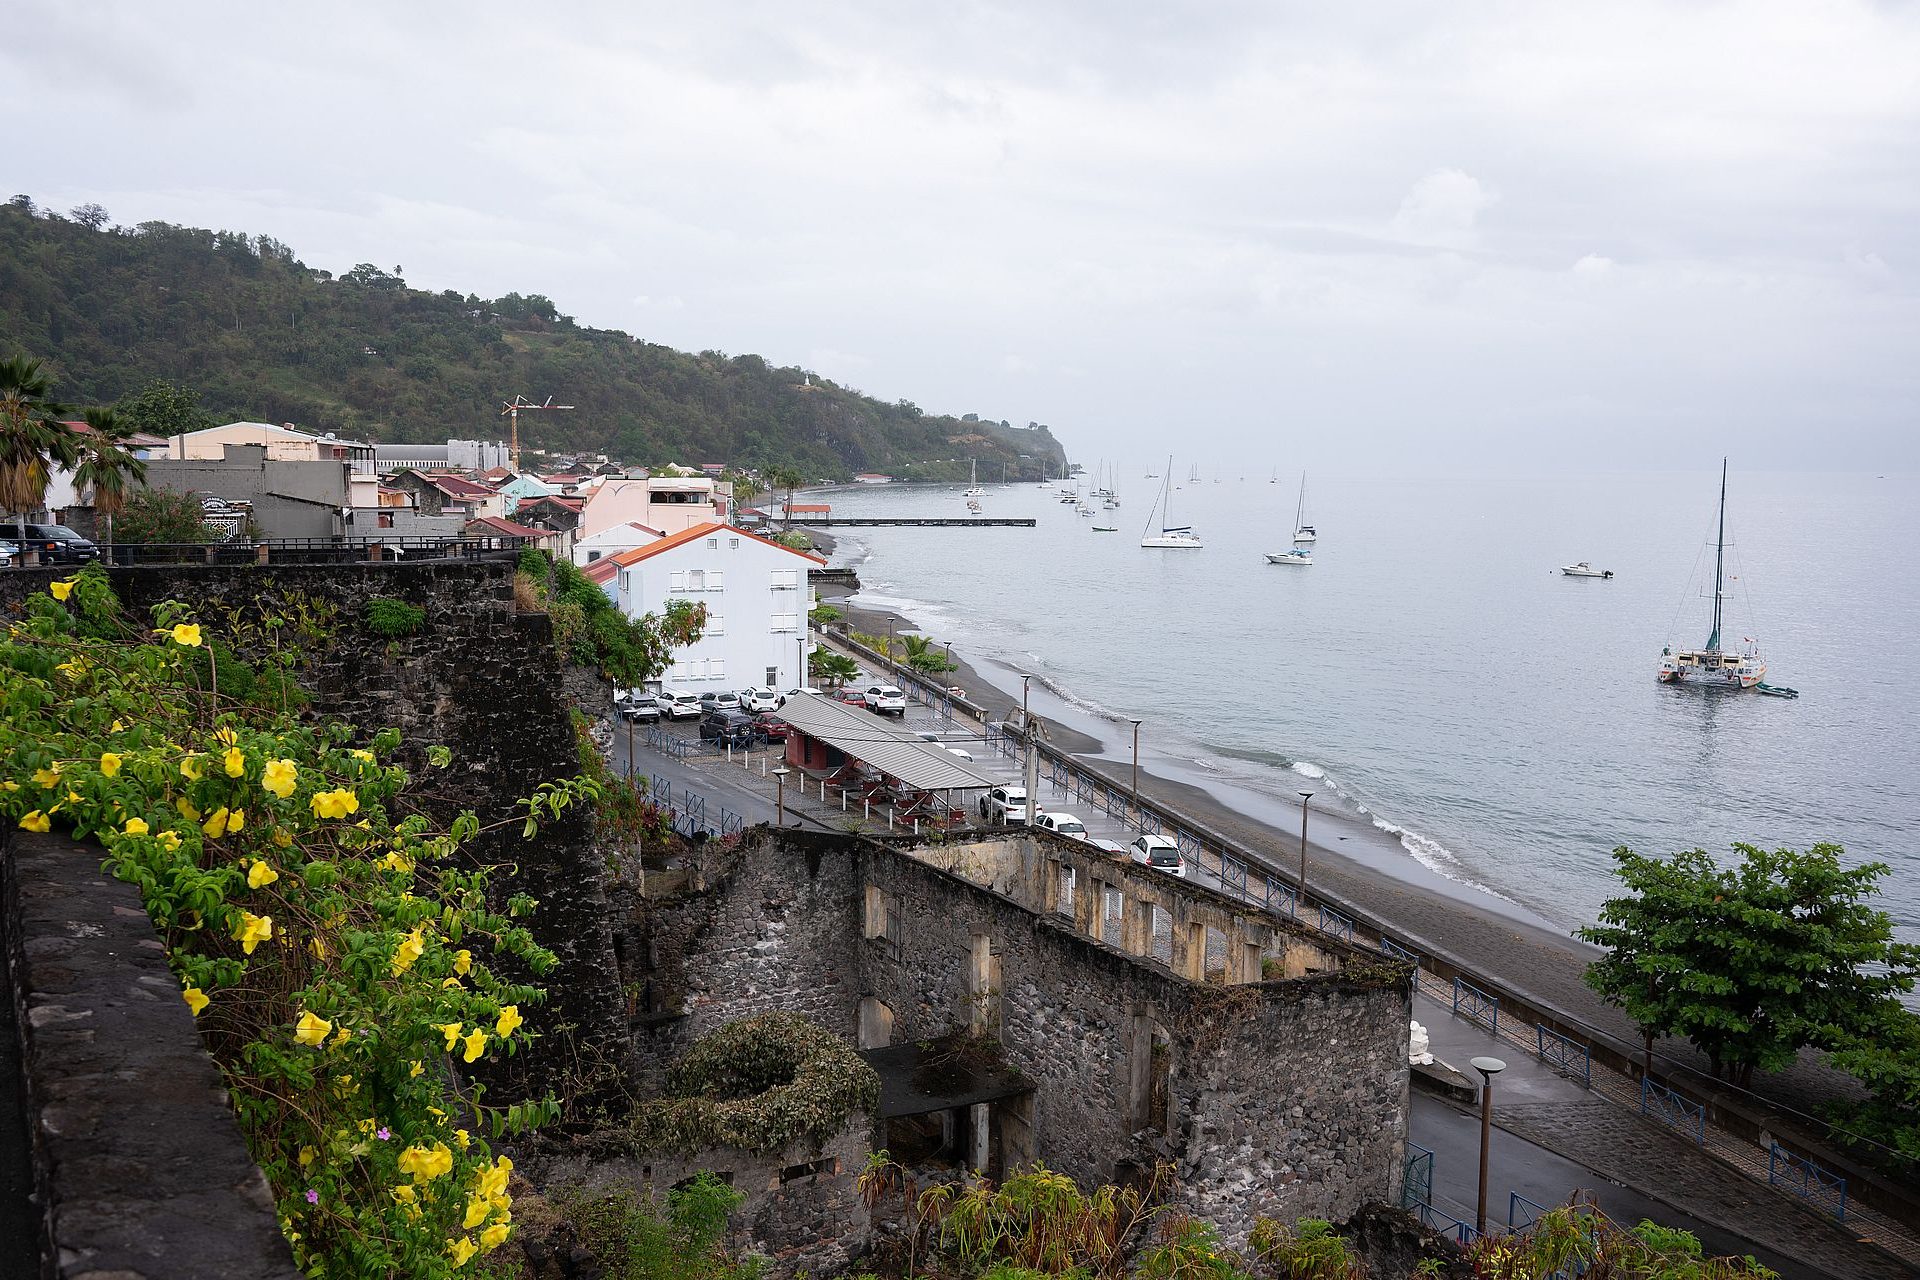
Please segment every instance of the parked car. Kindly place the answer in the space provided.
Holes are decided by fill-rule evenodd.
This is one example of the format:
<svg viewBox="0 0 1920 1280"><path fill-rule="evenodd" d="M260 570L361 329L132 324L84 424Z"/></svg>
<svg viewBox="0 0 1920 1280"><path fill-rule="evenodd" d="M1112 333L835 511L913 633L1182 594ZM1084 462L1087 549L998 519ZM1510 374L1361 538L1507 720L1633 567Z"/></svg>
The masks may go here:
<svg viewBox="0 0 1920 1280"><path fill-rule="evenodd" d="M864 705L876 714L905 716L906 700L904 693L899 688L889 685L875 685L865 688L863 695Z"/></svg>
<svg viewBox="0 0 1920 1280"><path fill-rule="evenodd" d="M780 692L768 687L750 687L740 691L738 695L741 709L754 714L776 711L783 705L786 699Z"/></svg>
<svg viewBox="0 0 1920 1280"><path fill-rule="evenodd" d="M22 550L37 553L43 563L66 564L84 564L99 559L100 553L96 544L64 525L29 523L24 526L25 541L21 541L20 525L0 521L0 532L5 534Z"/></svg>
<svg viewBox="0 0 1920 1280"><path fill-rule="evenodd" d="M756 727L754 718L737 711L721 710L709 710L701 718L699 726L700 739L722 744L730 743L737 748L751 747L756 739Z"/></svg>
<svg viewBox="0 0 1920 1280"><path fill-rule="evenodd" d="M730 691L708 691L699 695L699 704L703 712L711 712L716 710L738 712L742 710L741 700L738 695Z"/></svg>
<svg viewBox="0 0 1920 1280"><path fill-rule="evenodd" d="M1124 860L1127 856L1127 851L1125 847L1114 841L1099 837L1091 837L1088 842L1104 853L1116 859Z"/></svg>
<svg viewBox="0 0 1920 1280"><path fill-rule="evenodd" d="M785 742L791 730L791 724L773 712L761 712L753 717L756 733L767 741Z"/></svg>
<svg viewBox="0 0 1920 1280"><path fill-rule="evenodd" d="M1025 825L1028 797L1025 787L1018 785L1007 785L990 789L980 800L978 806L982 819L992 825ZM1037 801L1034 806L1036 813L1042 812Z"/></svg>
<svg viewBox="0 0 1920 1280"><path fill-rule="evenodd" d="M956 747L944 747L945 751L969 762L974 760L972 753L962 748Z"/></svg>
<svg viewBox="0 0 1920 1280"><path fill-rule="evenodd" d="M1073 814L1063 811L1041 813L1036 815L1033 825L1037 828L1086 842L1088 837L1084 823Z"/></svg>
<svg viewBox="0 0 1920 1280"><path fill-rule="evenodd" d="M662 719L663 711L659 702L653 695L635 695L624 699L616 704L617 713L626 720L644 723L657 723Z"/></svg>
<svg viewBox="0 0 1920 1280"><path fill-rule="evenodd" d="M1128 847L1128 856L1132 861L1177 877L1185 877L1184 858L1173 841L1159 835L1141 834Z"/></svg>
<svg viewBox="0 0 1920 1280"><path fill-rule="evenodd" d="M665 716L669 719L678 720L699 718L703 710L699 697L691 692L672 690L667 690L658 695L658 701Z"/></svg>
<svg viewBox="0 0 1920 1280"><path fill-rule="evenodd" d="M841 703L864 707L866 703L866 695L860 690L850 687L843 687L833 696Z"/></svg>
<svg viewBox="0 0 1920 1280"><path fill-rule="evenodd" d="M802 686L785 690L781 694L783 702L801 694L809 694L818 695L822 694L822 690L811 686Z"/></svg>

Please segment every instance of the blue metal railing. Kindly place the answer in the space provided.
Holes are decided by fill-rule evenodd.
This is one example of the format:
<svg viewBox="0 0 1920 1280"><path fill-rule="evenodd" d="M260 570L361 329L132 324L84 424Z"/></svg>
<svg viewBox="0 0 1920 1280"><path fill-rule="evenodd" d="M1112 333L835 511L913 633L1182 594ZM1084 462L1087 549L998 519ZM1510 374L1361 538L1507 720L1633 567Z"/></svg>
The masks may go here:
<svg viewBox="0 0 1920 1280"><path fill-rule="evenodd" d="M1380 948L1383 954L1393 958L1404 960L1412 964L1417 968L1420 964L1422 958L1420 954L1402 946L1391 939L1383 936L1380 940Z"/></svg>
<svg viewBox="0 0 1920 1280"><path fill-rule="evenodd" d="M1406 1145L1408 1154L1405 1160L1401 1206L1408 1209L1425 1204L1431 1199L1434 1162L1434 1152L1409 1141Z"/></svg>
<svg viewBox="0 0 1920 1280"><path fill-rule="evenodd" d="M1323 903L1318 906L1318 926L1321 931L1340 938L1345 941L1352 942L1353 920Z"/></svg>
<svg viewBox="0 0 1920 1280"><path fill-rule="evenodd" d="M1441 1234L1450 1236L1463 1246L1472 1243L1480 1235L1472 1223L1437 1209L1427 1203L1422 1203L1416 1207L1419 1218L1423 1225Z"/></svg>
<svg viewBox="0 0 1920 1280"><path fill-rule="evenodd" d="M1839 1221L1845 1221L1847 1197L1847 1179L1826 1169L1809 1158L1797 1155L1774 1143L1770 1147L1768 1165L1768 1180L1770 1184L1784 1188L1831 1214Z"/></svg>
<svg viewBox="0 0 1920 1280"><path fill-rule="evenodd" d="M1580 1080L1585 1085L1591 1088L1591 1056L1589 1047L1551 1030L1544 1024L1536 1023L1537 1055L1544 1063Z"/></svg>
<svg viewBox="0 0 1920 1280"><path fill-rule="evenodd" d="M1690 1133L1698 1144L1705 1146L1705 1105L1686 1098L1675 1091L1648 1078L1641 1080L1640 1107L1641 1113L1681 1132Z"/></svg>
<svg viewBox="0 0 1920 1280"><path fill-rule="evenodd" d="M1510 1191L1507 1225L1510 1232L1522 1231L1532 1226L1537 1219L1548 1211L1547 1207L1526 1197L1515 1191Z"/></svg>
<svg viewBox="0 0 1920 1280"><path fill-rule="evenodd" d="M1456 977L1453 984L1452 1011L1456 1014L1484 1023L1492 1034L1497 1035L1499 999Z"/></svg>

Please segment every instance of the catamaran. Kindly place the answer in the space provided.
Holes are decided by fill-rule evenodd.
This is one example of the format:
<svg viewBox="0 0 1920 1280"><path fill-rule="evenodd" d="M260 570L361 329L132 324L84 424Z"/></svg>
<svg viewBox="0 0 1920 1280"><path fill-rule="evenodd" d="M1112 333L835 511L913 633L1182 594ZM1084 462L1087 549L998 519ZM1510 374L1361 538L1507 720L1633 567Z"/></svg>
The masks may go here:
<svg viewBox="0 0 1920 1280"><path fill-rule="evenodd" d="M970 487L964 491L962 496L966 498L977 498L985 495L985 489L979 485L977 477L977 459L972 460Z"/></svg>
<svg viewBox="0 0 1920 1280"><path fill-rule="evenodd" d="M1725 520L1727 477L1727 463L1724 458L1716 535L1712 627L1704 645L1697 649L1675 649L1670 642L1663 650L1656 678L1661 682L1746 690L1757 688L1764 692L1776 692L1762 683L1767 667L1755 641L1748 637L1742 650L1730 653L1722 649L1722 630L1725 593ZM1787 696L1793 696L1791 691L1779 690Z"/></svg>
<svg viewBox="0 0 1920 1280"><path fill-rule="evenodd" d="M1293 540L1295 544L1311 544L1317 542L1317 533L1313 525L1304 522L1304 496L1306 484L1306 478L1303 470L1296 513L1295 531Z"/></svg>
<svg viewBox="0 0 1920 1280"><path fill-rule="evenodd" d="M1163 521L1171 520L1170 505L1171 458L1169 458L1168 468L1161 492L1152 509L1140 543L1142 548L1199 549L1205 545L1189 526L1174 526L1163 522L1157 534L1152 533L1155 515L1159 514Z"/></svg>

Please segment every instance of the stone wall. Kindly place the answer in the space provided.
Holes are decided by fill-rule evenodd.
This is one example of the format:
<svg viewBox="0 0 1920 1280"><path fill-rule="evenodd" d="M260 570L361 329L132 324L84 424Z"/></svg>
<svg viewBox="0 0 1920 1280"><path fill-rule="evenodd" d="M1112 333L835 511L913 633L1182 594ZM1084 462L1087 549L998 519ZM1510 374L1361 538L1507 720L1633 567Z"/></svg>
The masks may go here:
<svg viewBox="0 0 1920 1280"><path fill-rule="evenodd" d="M311 645L316 660L301 679L313 694L313 715L359 725L368 736L389 725L402 730L420 801L444 821L471 807L485 825L515 817L513 802L546 781L578 772L577 752L547 615L515 612L512 557L483 560L251 566L184 565L116 567L108 571L115 589L138 623L152 605L171 598L188 604L215 638L227 634L230 618L330 608L329 638ZM530 1020L544 1036L511 1064L551 1088L561 1073L623 1064L627 1044L607 918L602 859L594 846L591 815L575 809L524 842L511 822L468 846L476 861L517 865L516 887L541 903L528 925L560 963L542 978L549 1000ZM367 602L384 597L403 600L426 611L421 631L392 641L372 634L362 621ZM19 609L26 598L72 570L39 568L0 572L0 619ZM446 770L429 770L423 755L428 744L446 744L455 758Z"/></svg>
<svg viewBox="0 0 1920 1280"><path fill-rule="evenodd" d="M1033 1102L999 1138L1003 1153L1028 1153L1088 1184L1132 1177L1171 1159L1180 1180L1176 1198L1242 1240L1255 1215L1344 1217L1365 1201L1397 1198L1408 1115L1409 971L1329 942L1298 949L1305 976L1259 982L1259 955L1289 948L1282 923L1251 918L1232 900L1126 864L1095 865L1082 847L1030 835L909 850L848 836L758 832L703 889L667 901L636 904L622 942L631 978L661 995L636 1034L657 1071L696 1034L770 1007L798 1009L851 1040L887 1026L892 1043L932 1039L956 1027L997 1035L1008 1063L1034 1082ZM1124 950L1094 937L1094 875L1123 894L1132 920ZM1151 958L1151 911L1166 911L1177 944L1166 961ZM1226 949L1228 981L1199 981L1210 929ZM1070 901L1044 895L1070 864L1083 888ZM980 884L932 860L978 875Z"/></svg>
<svg viewBox="0 0 1920 1280"><path fill-rule="evenodd" d="M276 1221L271 1191L244 1145L217 1069L205 1051L135 888L100 872L101 849L60 836L15 833L0 863L0 917L19 1039L19 1056L41 1239L41 1277L140 1277L151 1280L291 1280L298 1274ZM0 1256L0 1274L24 1279L35 1271L31 1258Z"/></svg>

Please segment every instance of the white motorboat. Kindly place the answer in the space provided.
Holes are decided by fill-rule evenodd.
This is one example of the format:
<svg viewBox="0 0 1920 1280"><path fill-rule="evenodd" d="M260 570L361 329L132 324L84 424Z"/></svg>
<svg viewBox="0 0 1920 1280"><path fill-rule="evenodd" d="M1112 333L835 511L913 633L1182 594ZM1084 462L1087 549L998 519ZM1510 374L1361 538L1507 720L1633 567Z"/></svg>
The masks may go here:
<svg viewBox="0 0 1920 1280"><path fill-rule="evenodd" d="M1793 690L1777 690L1763 683L1767 668L1756 641L1747 637L1744 648L1735 653L1722 649L1722 630L1725 595L1726 543L1725 526L1727 467L1724 458L1716 537L1712 624L1706 643L1698 649L1675 649L1671 642L1663 649L1656 677L1661 682L1741 690L1755 689L1788 697L1796 696Z"/></svg>
<svg viewBox="0 0 1920 1280"><path fill-rule="evenodd" d="M1303 548L1297 547L1284 552L1266 553L1266 559L1270 564L1285 565L1310 566L1313 562L1311 552Z"/></svg>
<svg viewBox="0 0 1920 1280"><path fill-rule="evenodd" d="M1150 514L1140 544L1142 548L1179 549L1201 549L1205 545L1190 526L1173 526L1162 522L1157 534L1152 532L1155 514L1159 514L1163 521L1171 520L1170 505L1171 458L1169 458L1167 478Z"/></svg>
<svg viewBox="0 0 1920 1280"><path fill-rule="evenodd" d="M1613 575L1612 570L1599 570L1592 568L1589 562L1582 561L1571 565L1563 566L1560 571L1563 575L1573 577L1586 577L1610 579Z"/></svg>

